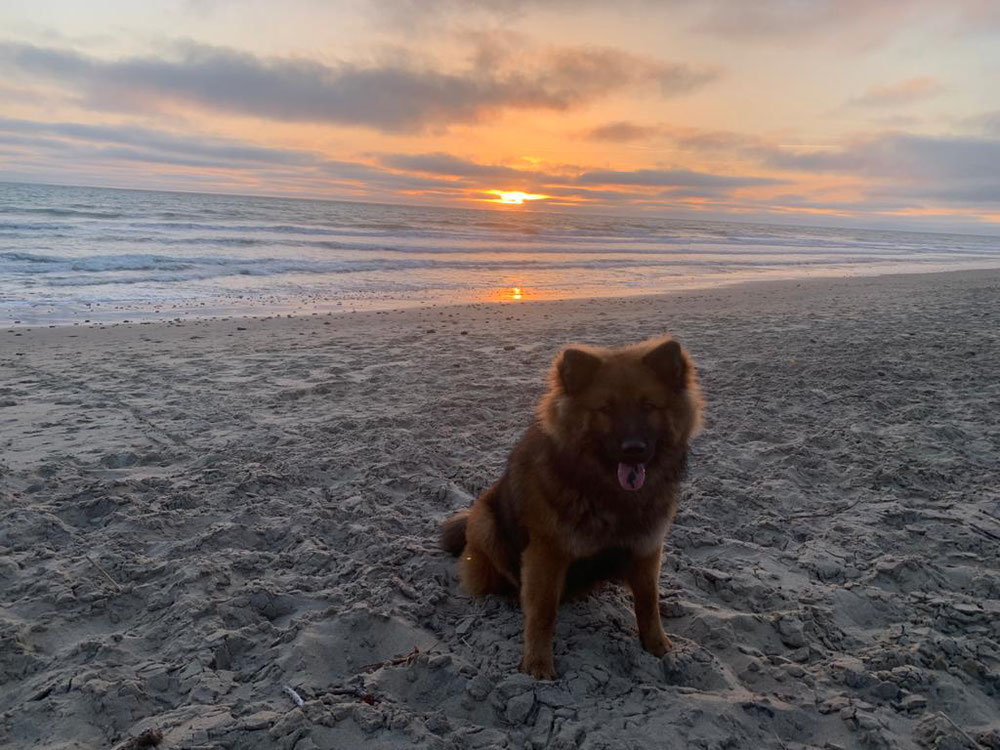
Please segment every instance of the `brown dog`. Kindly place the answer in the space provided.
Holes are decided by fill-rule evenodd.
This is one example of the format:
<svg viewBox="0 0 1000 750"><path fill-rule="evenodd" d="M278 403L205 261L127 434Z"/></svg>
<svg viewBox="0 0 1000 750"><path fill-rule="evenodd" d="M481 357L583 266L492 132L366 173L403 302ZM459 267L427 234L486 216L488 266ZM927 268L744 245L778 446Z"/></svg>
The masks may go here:
<svg viewBox="0 0 1000 750"><path fill-rule="evenodd" d="M549 390L539 404L537 419L515 445L503 476L477 499L470 509L454 514L442 527L442 546L460 557L460 582L471 595L518 592L524 616L524 651L520 669L540 679L554 678L552 642L558 604L566 596L585 592L604 579L624 580L632 591L639 634L644 648L658 657L672 647L660 622L658 589L662 545L676 509L678 488L685 467L689 442L699 429L702 403L695 366L681 346L668 337L617 350L572 347L564 350L554 361Z"/></svg>

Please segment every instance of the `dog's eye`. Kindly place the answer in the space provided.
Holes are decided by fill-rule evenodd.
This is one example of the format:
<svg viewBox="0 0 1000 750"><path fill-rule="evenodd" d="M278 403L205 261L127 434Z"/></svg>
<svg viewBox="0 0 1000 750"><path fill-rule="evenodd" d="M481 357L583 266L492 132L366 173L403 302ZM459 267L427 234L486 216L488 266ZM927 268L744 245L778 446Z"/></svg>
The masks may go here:
<svg viewBox="0 0 1000 750"><path fill-rule="evenodd" d="M613 406L610 404L604 404L597 409L602 414L606 416L611 416L613 412Z"/></svg>
<svg viewBox="0 0 1000 750"><path fill-rule="evenodd" d="M647 413L652 412L657 407L652 402L644 398L640 403L640 408L642 412Z"/></svg>

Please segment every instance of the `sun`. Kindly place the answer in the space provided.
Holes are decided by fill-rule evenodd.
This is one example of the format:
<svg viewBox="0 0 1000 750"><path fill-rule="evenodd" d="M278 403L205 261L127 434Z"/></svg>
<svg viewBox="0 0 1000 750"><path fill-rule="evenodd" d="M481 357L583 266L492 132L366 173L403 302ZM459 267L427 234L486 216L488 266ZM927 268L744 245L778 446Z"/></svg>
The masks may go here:
<svg viewBox="0 0 1000 750"><path fill-rule="evenodd" d="M510 205L521 205L526 201L543 200L551 197L543 194L533 194L520 191L512 191L490 190L486 194L498 196L490 201Z"/></svg>

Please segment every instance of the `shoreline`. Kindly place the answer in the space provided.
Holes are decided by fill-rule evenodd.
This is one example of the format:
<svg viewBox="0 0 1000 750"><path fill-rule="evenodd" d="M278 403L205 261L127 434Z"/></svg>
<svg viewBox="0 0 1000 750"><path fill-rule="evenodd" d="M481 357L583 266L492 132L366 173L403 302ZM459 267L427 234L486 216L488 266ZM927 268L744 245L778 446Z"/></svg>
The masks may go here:
<svg viewBox="0 0 1000 750"><path fill-rule="evenodd" d="M1000 741L996 688L1000 665L1000 451L1000 385L994 372L1000 353L1000 270L760 282L657 296L438 307L350 314L23 329L0 335L0 578L0 746L111 746L152 729L163 732L162 747L254 748L463 746L662 747L666 736L679 746L784 747L906 747ZM553 355L567 342L615 346L670 331L693 354L708 402L706 429L696 442L660 581L664 626L677 648L661 661L640 649L628 593L616 586L560 608L555 639L557 681L538 684L518 674L522 613L503 598L471 600L457 588L454 560L437 550L437 524L496 480L512 443L528 422Z"/></svg>
<svg viewBox="0 0 1000 750"><path fill-rule="evenodd" d="M792 284L821 284L885 278L1000 273L1000 266L988 266L979 268L951 268L944 270L909 271L866 274L828 275L824 274L775 278L750 278L687 286L671 290L620 295L537 298L528 295L523 299L514 299L493 297L476 300L417 302L411 304L386 307L368 306L355 309L331 310L327 304L320 310L301 309L291 305L277 307L266 312L222 313L215 315L189 315L148 319L119 319L71 321L51 323L24 323L19 320L0 324L0 331L17 331L70 328L89 329L139 325L148 326L194 323L238 321L259 321L288 318L335 318L377 315L480 306L484 305L515 308L539 305L591 302L614 302L620 300L654 300L679 296L696 295L713 291L743 288L781 286ZM132 311L121 315L149 315Z"/></svg>

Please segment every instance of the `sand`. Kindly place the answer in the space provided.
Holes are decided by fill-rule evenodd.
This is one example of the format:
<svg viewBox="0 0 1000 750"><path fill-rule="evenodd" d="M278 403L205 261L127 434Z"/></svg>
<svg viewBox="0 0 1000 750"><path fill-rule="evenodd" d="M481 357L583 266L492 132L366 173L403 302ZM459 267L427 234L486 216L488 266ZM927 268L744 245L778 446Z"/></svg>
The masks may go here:
<svg viewBox="0 0 1000 750"><path fill-rule="evenodd" d="M533 747L596 748L1000 747L1000 272L977 272L757 284L664 297L438 308L387 313L0 331L0 747L137 748L159 732L163 748ZM615 346L667 331L676 334L699 362L709 405L706 432L698 439L661 581L663 622L678 648L660 661L640 649L627 592L615 587L561 608L555 646L558 680L544 684L519 674L521 612L504 599L469 600L457 587L454 562L436 549L436 525L495 479L540 390L549 360L566 341Z"/></svg>

